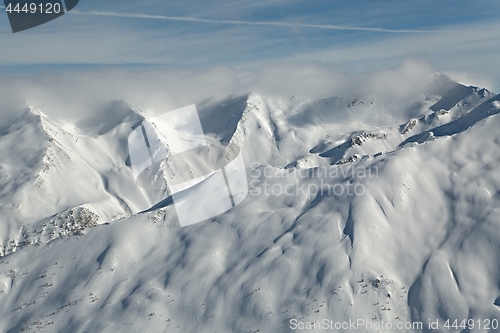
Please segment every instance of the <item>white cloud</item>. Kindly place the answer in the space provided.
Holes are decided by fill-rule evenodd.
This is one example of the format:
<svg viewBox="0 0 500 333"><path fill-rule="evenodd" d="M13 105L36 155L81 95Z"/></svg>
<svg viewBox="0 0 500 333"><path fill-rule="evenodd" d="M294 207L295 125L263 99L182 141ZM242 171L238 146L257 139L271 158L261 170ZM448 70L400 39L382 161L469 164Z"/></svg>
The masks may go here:
<svg viewBox="0 0 500 333"><path fill-rule="evenodd" d="M347 75L338 73L324 66L314 65L293 65L267 66L253 72L232 69L226 66L220 66L207 70L149 70L139 71L119 69L76 71L70 71L57 75L44 74L31 78L0 78L0 96L3 111L11 112L22 107L27 103L55 115L56 119L67 119L76 124L78 117L99 111L103 103L115 100L125 100L136 107L154 110L159 113L192 104L203 104L233 95L239 95L254 92L270 95L299 96L313 99L337 96L357 96L369 93L377 93L382 102L392 106L404 103L410 103L433 84L435 80L434 70L424 62L405 61L401 66L393 69L356 75Z"/></svg>

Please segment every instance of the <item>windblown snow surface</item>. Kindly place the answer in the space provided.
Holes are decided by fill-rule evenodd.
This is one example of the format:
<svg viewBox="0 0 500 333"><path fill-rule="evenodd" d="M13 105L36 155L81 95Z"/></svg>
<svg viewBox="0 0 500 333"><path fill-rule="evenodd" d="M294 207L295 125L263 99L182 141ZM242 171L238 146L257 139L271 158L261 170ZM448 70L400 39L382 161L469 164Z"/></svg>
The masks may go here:
<svg viewBox="0 0 500 333"><path fill-rule="evenodd" d="M466 87L436 73L423 94L414 95L411 103L391 103L391 99L378 93L347 97L313 98L261 92L196 101L204 131L209 138L237 144L245 156L250 194L239 206L207 221L181 228L169 193L142 189L135 184L128 154L127 138L134 126L151 116L168 111L168 106L155 109L130 104L125 96L100 105L100 113L71 119L37 104L35 96L21 105L0 104L3 119L0 125L0 332L293 332L293 318L295 323L363 321L393 323L393 329L368 327L329 329L317 326L303 332L487 332L476 322L500 318L500 96L476 87ZM476 320L474 329L444 327L446 320ZM422 328L396 328L397 323L423 322ZM426 323L439 320L439 329L429 328Z"/></svg>

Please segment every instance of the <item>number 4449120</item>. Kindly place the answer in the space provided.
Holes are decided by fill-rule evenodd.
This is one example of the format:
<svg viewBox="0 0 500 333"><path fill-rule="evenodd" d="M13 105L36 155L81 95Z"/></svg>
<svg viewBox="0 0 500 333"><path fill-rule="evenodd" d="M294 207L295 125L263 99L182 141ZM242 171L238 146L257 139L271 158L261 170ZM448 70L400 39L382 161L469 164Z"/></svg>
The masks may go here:
<svg viewBox="0 0 500 333"><path fill-rule="evenodd" d="M481 319L476 320L470 319L459 322L458 320L451 321L447 319L444 325L444 328L451 329L464 329L468 328L469 329L490 330L494 330L496 331L499 327L499 322L496 318L492 320L488 319L481 320Z"/></svg>
<svg viewBox="0 0 500 333"><path fill-rule="evenodd" d="M60 3L47 3L43 4L31 3L24 3L23 7L19 3L15 4L9 3L6 8L6 12L10 14L15 13L24 13L28 14L29 13L33 14L37 13L44 14L57 14L61 12L61 7Z"/></svg>

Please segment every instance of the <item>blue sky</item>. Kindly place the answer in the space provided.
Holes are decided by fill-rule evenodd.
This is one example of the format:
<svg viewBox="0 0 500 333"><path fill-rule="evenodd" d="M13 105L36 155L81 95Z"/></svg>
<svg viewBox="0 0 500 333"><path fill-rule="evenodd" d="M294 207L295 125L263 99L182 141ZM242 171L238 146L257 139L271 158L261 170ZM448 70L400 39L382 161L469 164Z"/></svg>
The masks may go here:
<svg viewBox="0 0 500 333"><path fill-rule="evenodd" d="M123 0L80 0L75 12L33 29L15 34L11 34L6 14L0 16L0 73L28 74L57 70L108 67L143 68L148 67L204 68L223 64L238 68L250 69L275 63L322 63L342 73L372 71L397 65L405 58L425 60L438 70L474 84L487 86L498 91L500 87L500 67L498 63L500 47L500 2L496 0L388 1L356 1L238 0L195 1Z"/></svg>

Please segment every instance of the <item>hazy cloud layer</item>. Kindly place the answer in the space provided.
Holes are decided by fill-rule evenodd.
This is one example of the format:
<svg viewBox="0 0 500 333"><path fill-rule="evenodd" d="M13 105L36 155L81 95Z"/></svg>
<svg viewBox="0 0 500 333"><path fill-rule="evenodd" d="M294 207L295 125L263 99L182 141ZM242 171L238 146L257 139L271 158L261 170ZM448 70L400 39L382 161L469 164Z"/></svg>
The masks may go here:
<svg viewBox="0 0 500 333"><path fill-rule="evenodd" d="M23 110L28 105L34 106L58 119L75 121L99 111L102 105L111 101L124 100L137 109L146 109L154 113L160 113L191 104L206 104L229 96L241 95L253 92L267 95L296 96L314 99L337 96L358 97L369 93L377 95L379 100L390 107L396 108L400 105L410 103L433 85L438 84L435 72L430 66L422 62L405 61L397 68L364 74L347 75L336 72L327 67L318 65L279 65L262 67L255 71L241 71L223 65L207 70L147 70L139 71L118 69L79 71L70 71L60 74L44 74L31 78L8 77L0 80L0 95L2 113Z"/></svg>

